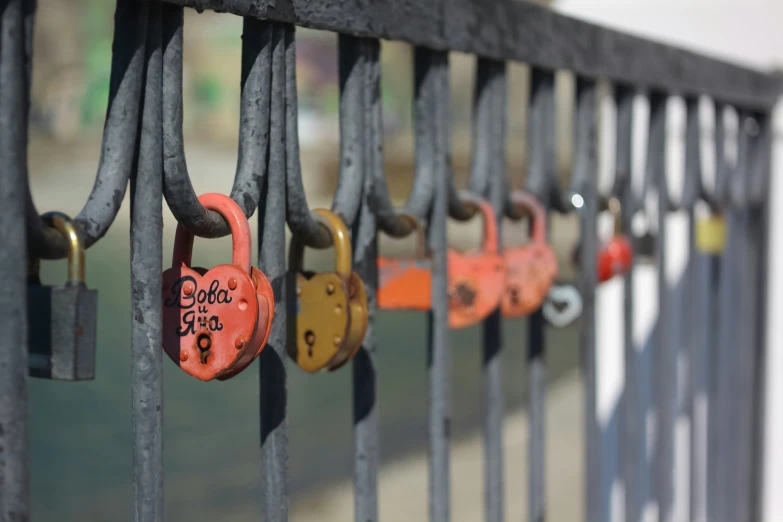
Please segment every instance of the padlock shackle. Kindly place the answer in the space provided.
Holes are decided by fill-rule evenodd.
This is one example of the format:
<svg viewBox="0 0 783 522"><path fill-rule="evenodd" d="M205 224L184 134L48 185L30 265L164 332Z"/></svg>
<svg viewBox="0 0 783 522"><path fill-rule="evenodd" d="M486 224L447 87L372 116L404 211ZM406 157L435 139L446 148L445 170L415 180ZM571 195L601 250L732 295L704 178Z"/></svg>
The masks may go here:
<svg viewBox="0 0 783 522"><path fill-rule="evenodd" d="M497 220L495 212L490 203L486 200L461 190L460 195L460 200L464 207L473 213L480 212L483 216L483 239L482 246L483 250L495 253L499 252L498 241Z"/></svg>
<svg viewBox="0 0 783 522"><path fill-rule="evenodd" d="M607 202L607 209L613 217L614 221L614 235L622 235L622 224L621 203L618 198L612 197Z"/></svg>
<svg viewBox="0 0 783 522"><path fill-rule="evenodd" d="M349 233L345 224L341 218L329 210L325 209L314 209L311 213L312 218L323 226L328 229L331 235L335 252L335 272L346 280L350 278L352 273L352 252ZM305 245L293 235L290 245L289 260L289 264L293 271L298 272L303 269L303 258Z"/></svg>
<svg viewBox="0 0 783 522"><path fill-rule="evenodd" d="M546 242L546 212L543 206L533 194L523 191L514 191L510 198L515 208L520 213L528 214L532 220L531 227L531 237L534 242Z"/></svg>
<svg viewBox="0 0 783 522"><path fill-rule="evenodd" d="M199 202L206 208L217 212L225 219L231 231L232 239L232 264L249 274L251 270L251 248L252 242L250 229L248 221L240 207L228 196L217 193L207 193L199 196ZM172 267L191 266L194 235L186 230L182 225L178 224L176 232L172 263Z"/></svg>
<svg viewBox="0 0 783 522"><path fill-rule="evenodd" d="M54 211L46 213L42 217L45 223L53 227L66 237L69 246L68 251L68 285L81 285L85 283L85 253L84 244L80 237L72 219L64 213Z"/></svg>

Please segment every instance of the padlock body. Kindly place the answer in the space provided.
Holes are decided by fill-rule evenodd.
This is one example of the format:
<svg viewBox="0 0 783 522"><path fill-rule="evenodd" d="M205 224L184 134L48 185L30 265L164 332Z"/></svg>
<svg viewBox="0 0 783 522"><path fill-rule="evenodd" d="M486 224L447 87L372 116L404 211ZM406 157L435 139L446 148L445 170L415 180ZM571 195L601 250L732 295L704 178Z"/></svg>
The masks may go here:
<svg viewBox="0 0 783 522"><path fill-rule="evenodd" d="M389 310L412 310L425 311L431 309L431 260L425 258L419 259L404 259L378 258L378 281L377 302L379 308Z"/></svg>
<svg viewBox="0 0 783 522"><path fill-rule="evenodd" d="M529 315L540 307L546 298L553 282L558 274L557 260L554 251L545 243L535 242L530 244L514 248L506 249L503 254L507 269L507 278L503 297L502 310L504 315L510 317L517 317Z"/></svg>
<svg viewBox="0 0 783 522"><path fill-rule="evenodd" d="M238 374L253 362L261 353L266 344L271 330L271 326L274 316L274 293L266 275L255 267L251 267L251 278L256 289L256 296L258 304L258 317L255 331L251 340L241 352L232 368L218 376L217 380L226 380Z"/></svg>
<svg viewBox="0 0 783 522"><path fill-rule="evenodd" d="M258 317L258 300L251 276L235 265L219 265L207 271L184 267L173 267L163 272L163 347L168 356L188 374L205 381L220 377L232 370L249 349L254 353L258 347L252 347Z"/></svg>
<svg viewBox="0 0 783 522"><path fill-rule="evenodd" d="M475 324L487 318L492 312L500 307L505 286L506 268L503 256L493 252L476 250L463 253L452 249L447 252L449 272L449 326L454 329L464 328Z"/></svg>
<svg viewBox="0 0 783 522"><path fill-rule="evenodd" d="M599 283L606 282L615 276L624 274L631 270L633 262L633 249L631 244L627 237L622 235L616 235L605 245L601 249L598 254L598 273L597 275Z"/></svg>
<svg viewBox="0 0 783 522"><path fill-rule="evenodd" d="M338 369L354 357L361 347L365 336L369 320L369 317L366 293L363 281L356 273L352 273L348 284L349 294L348 306L350 311L350 315L345 340L343 341L342 346L334 358L330 362L328 367L330 371L334 371Z"/></svg>
<svg viewBox="0 0 783 522"><path fill-rule="evenodd" d="M289 277L294 277L297 298L295 308L288 311L288 325L287 348L290 357L304 370L312 373L327 369L342 350L350 327L351 315L348 284L339 274L330 272L314 274L300 273L289 273Z"/></svg>
<svg viewBox="0 0 783 522"><path fill-rule="evenodd" d="M83 285L73 285L62 287L55 287L36 284L29 284L27 289L28 307L29 375L35 377L68 381L92 380L95 376L97 299L97 291L88 289Z"/></svg>

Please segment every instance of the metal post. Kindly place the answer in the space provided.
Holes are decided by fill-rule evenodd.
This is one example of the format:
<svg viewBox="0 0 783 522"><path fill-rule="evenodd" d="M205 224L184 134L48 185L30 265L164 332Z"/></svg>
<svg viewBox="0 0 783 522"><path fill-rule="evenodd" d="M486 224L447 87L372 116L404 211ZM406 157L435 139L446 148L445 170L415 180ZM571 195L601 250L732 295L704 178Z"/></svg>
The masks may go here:
<svg viewBox="0 0 783 522"><path fill-rule="evenodd" d="M162 156L162 69L160 4L154 4L149 7L146 50L146 75L137 168L131 179L131 287L132 291L131 352L131 368L134 444L134 486L135 518L136 522L158 522L164 520L163 424L163 378L161 296L162 280L162 187L163 183Z"/></svg>
<svg viewBox="0 0 783 522"><path fill-rule="evenodd" d="M261 455L261 499L262 519L266 522L286 522L288 518L288 441L286 416L287 406L286 371L286 316L292 311L287 309L288 303L295 302L293 296L286 293L285 232L286 208L285 185L286 165L285 145L286 111L285 94L286 72L285 62L286 54L285 29L279 25L271 29L272 76L269 150L266 186L261 195L263 204L258 213L259 240L258 249L259 268L266 274L274 291L275 299L275 314L266 347L258 358ZM257 36L262 34L263 28L255 28L248 21L247 30L253 29Z"/></svg>
<svg viewBox="0 0 783 522"><path fill-rule="evenodd" d="M579 337L584 389L585 448L586 452L585 470L586 522L605 520L601 495L601 431L598 421L597 403L596 318L596 300L598 243L597 230L598 200L597 184L594 174L597 170L595 100L595 81L579 77L577 81L577 114L574 143L576 152L572 185L576 192L582 196L583 205L580 211L581 257L581 291L583 302L582 320Z"/></svg>
<svg viewBox="0 0 783 522"><path fill-rule="evenodd" d="M379 421L376 394L376 372L373 359L375 349L371 321L362 348L353 359L354 486L354 517L357 522L373 522L378 520L377 486L377 474L379 457L378 446L378 425ZM365 100L365 84L368 80L367 68L368 64L364 41L347 35L339 35L340 110L340 175L338 184L358 183L366 188L371 181L365 171L370 164L366 156L368 143L366 139L367 107ZM334 203L335 208L349 208L343 217L349 226L354 226L354 266L368 285L368 299L374 299L377 278L375 265L377 253L375 234L375 220L366 201L368 194L364 194L356 201L342 200L339 185ZM359 221L353 223L358 210Z"/></svg>
<svg viewBox="0 0 783 522"><path fill-rule="evenodd" d="M430 165L433 171L434 195L428 219L428 246L431 253L432 287L432 308L428 315L428 344L427 361L429 376L429 505L429 521L434 522L448 522L450 518L450 460L451 414L450 396L451 384L451 347L449 341L448 317L447 238L446 234L449 176L446 153L450 138L448 53L417 49L416 110L424 114L417 114L416 127L422 125L428 131L419 137L432 140L432 147L422 147L415 161Z"/></svg>
<svg viewBox="0 0 783 522"><path fill-rule="evenodd" d="M0 186L0 268L4 280L0 288L0 318L4 333L0 342L0 521L29 520L30 512L29 499L28 398L27 385L28 367L27 354L26 239L25 220L26 130L24 21L22 0L8 0L0 14L0 162L2 166L2 182Z"/></svg>
<svg viewBox="0 0 783 522"><path fill-rule="evenodd" d="M506 161L505 153L506 139L506 66L504 62L479 59L476 78L477 90L474 94L478 126L474 125L473 170L487 168L488 176L471 175L471 189L482 196L486 196L496 213L497 229L501 228L506 198L505 189ZM500 522L504 519L503 423L505 414L502 381L502 317L499 307L483 321L482 382L483 417L485 522ZM487 180L487 185L482 187L472 185L482 178Z"/></svg>

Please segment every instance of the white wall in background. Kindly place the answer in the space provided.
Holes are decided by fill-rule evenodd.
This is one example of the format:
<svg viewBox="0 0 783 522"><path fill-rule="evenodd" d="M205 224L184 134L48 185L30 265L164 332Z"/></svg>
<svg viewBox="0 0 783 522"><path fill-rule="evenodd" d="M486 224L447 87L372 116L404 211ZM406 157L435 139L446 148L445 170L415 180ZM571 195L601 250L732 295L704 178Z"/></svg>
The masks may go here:
<svg viewBox="0 0 783 522"><path fill-rule="evenodd" d="M783 2L777 0L559 0L554 3L555 9L569 15L689 49L764 68L783 67L783 32L780 25L783 20Z"/></svg>

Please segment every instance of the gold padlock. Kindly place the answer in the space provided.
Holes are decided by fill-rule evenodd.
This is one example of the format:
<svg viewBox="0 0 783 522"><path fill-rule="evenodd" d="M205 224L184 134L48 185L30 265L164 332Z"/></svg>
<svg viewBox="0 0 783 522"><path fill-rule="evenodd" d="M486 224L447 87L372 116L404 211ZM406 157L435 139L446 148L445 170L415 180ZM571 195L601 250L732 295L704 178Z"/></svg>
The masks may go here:
<svg viewBox="0 0 783 522"><path fill-rule="evenodd" d="M695 230L696 238L696 247L699 252L714 255L719 254L724 251L726 240L726 230L725 221L722 215L718 214L712 214L708 216L697 218Z"/></svg>
<svg viewBox="0 0 783 522"><path fill-rule="evenodd" d="M324 370L334 371L353 358L363 341L368 321L367 298L362 279L352 271L351 248L348 230L340 218L328 210L317 209L313 211L313 218L330 230L335 250L335 272L309 273L303 271L304 245L294 237L291 241L289 256L289 277L294 278L297 298L295 310L289 311L287 320L288 334L287 350L290 357L304 370L312 373Z"/></svg>

